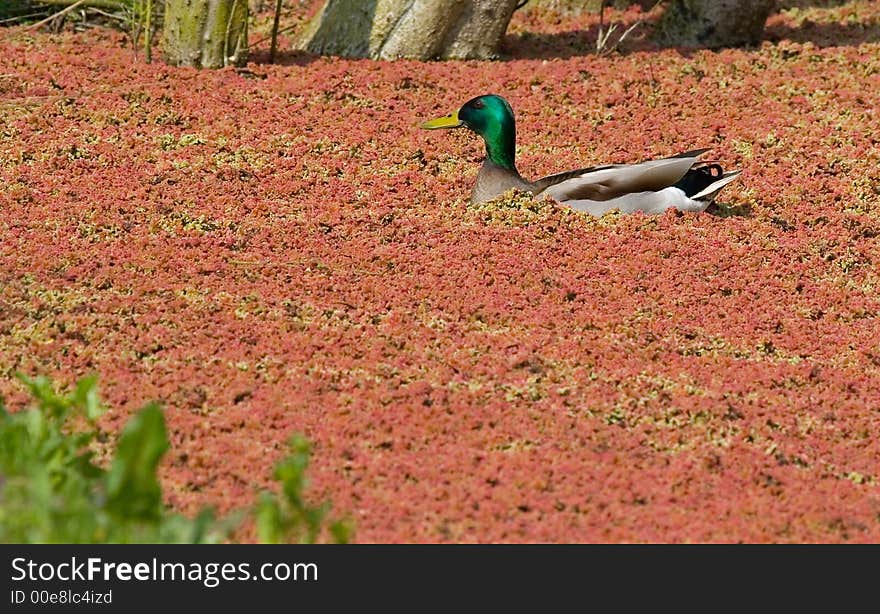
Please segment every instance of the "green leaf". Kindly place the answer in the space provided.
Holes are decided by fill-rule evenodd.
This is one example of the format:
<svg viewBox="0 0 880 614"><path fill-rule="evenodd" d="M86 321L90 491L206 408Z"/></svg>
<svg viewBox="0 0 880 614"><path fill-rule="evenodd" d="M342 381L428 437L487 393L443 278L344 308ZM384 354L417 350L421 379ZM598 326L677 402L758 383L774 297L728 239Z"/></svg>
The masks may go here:
<svg viewBox="0 0 880 614"><path fill-rule="evenodd" d="M103 414L105 410L100 402L97 383L97 375L93 375L82 378L78 381L72 397L73 402L84 411L86 418L90 421L94 421Z"/></svg>
<svg viewBox="0 0 880 614"><path fill-rule="evenodd" d="M285 529L281 511L277 502L273 495L267 492L263 492L256 507L255 516L258 538L261 543L276 544L281 543Z"/></svg>
<svg viewBox="0 0 880 614"><path fill-rule="evenodd" d="M151 403L142 409L125 427L119 440L117 452L107 477L107 507L110 512L118 517L152 521L158 520L162 514L161 488L157 478L158 465L162 457L169 447L163 413L157 404Z"/></svg>
<svg viewBox="0 0 880 614"><path fill-rule="evenodd" d="M69 413L70 409L69 404L65 399L56 393L50 380L44 376L38 376L34 378L30 378L23 374L17 372L16 376L29 390L36 401L41 413L53 422L60 423L64 421Z"/></svg>
<svg viewBox="0 0 880 614"><path fill-rule="evenodd" d="M172 512L164 507L157 475L160 462L169 447L164 417L159 406L151 403L131 418L121 433L108 471L95 464L92 445L99 433L94 421L103 410L98 394L97 379L93 376L79 380L71 392L58 393L49 378L18 376L33 396L32 408L8 413L0 398L0 543L215 543L229 539L246 515L253 517L260 541L274 543L289 541L313 542L325 535L338 542L348 541L351 529L345 521L328 522L329 502L311 506L304 497L310 454L310 443L301 435L290 439L291 453L276 466L275 476L280 482L280 494L262 493L256 506L235 511L217 519L212 509L204 508L193 518ZM70 421L76 413L88 418L84 429L82 420Z"/></svg>
<svg viewBox="0 0 880 614"><path fill-rule="evenodd" d="M329 528L335 542L341 544L345 544L349 543L353 531L353 527L349 519L344 520L338 520L331 523Z"/></svg>

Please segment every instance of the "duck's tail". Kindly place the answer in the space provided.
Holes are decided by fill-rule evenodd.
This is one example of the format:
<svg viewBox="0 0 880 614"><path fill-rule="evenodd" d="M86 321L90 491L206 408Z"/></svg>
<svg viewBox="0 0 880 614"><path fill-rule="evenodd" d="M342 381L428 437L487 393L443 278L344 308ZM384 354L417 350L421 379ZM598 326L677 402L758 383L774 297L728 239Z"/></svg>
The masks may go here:
<svg viewBox="0 0 880 614"><path fill-rule="evenodd" d="M690 198L697 200L705 201L710 203L714 201L721 189L740 175L741 171L737 170L722 173L721 177L707 186L702 190Z"/></svg>
<svg viewBox="0 0 880 614"><path fill-rule="evenodd" d="M711 203L723 187L735 179L742 172L738 170L725 172L717 163L705 163L692 168L673 186L683 190L686 196L693 200Z"/></svg>

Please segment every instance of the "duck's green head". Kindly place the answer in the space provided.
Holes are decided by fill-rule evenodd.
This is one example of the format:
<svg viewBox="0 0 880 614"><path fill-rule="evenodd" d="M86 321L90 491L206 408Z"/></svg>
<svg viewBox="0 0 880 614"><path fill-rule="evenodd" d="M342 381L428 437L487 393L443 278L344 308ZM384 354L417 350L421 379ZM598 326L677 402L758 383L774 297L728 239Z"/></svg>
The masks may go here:
<svg viewBox="0 0 880 614"><path fill-rule="evenodd" d="M488 94L474 98L465 103L457 112L423 123L420 127L428 129L467 127L481 136L486 144L488 158L494 163L504 168L515 169L515 122L512 108L504 98L493 94Z"/></svg>

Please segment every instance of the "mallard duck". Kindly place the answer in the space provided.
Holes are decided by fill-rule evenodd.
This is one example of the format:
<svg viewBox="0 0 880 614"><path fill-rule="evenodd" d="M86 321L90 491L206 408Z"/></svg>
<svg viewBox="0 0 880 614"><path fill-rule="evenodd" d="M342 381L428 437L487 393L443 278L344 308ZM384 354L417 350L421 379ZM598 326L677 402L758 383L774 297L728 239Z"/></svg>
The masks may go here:
<svg viewBox="0 0 880 614"><path fill-rule="evenodd" d="M667 158L632 164L610 164L568 171L544 177L531 183L521 176L515 165L515 120L512 108L502 96L490 94L471 99L456 112L421 124L422 128L433 129L467 127L485 140L487 156L479 172L471 196L471 202L475 204L490 200L512 189L529 192L536 198L548 196L563 204L598 216L614 209L627 213L639 211L655 215L673 207L681 211L695 212L704 211L712 202L720 190L739 175L740 171L725 171L716 163L700 162L699 157L710 149L698 149Z"/></svg>

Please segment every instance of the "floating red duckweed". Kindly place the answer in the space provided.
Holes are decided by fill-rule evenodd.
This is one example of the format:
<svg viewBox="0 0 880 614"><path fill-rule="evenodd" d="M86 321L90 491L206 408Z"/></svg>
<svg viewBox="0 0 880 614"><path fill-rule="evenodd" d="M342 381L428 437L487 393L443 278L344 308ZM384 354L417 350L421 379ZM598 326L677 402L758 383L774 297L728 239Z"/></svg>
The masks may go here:
<svg viewBox="0 0 880 614"><path fill-rule="evenodd" d="M519 11L506 44L510 62L383 63L286 55L284 65L251 64L248 71L196 71L134 61L123 37L104 32L6 37L0 44L0 391L13 408L24 402L13 372L46 373L65 383L98 371L111 412L105 426L116 430L146 400L160 399L167 411L173 446L161 473L170 505L187 512L209 502L227 509L251 502L295 431L313 441L312 491L355 519L359 542L799 541L880 541L880 52L877 2L853 2L843 8L791 11L772 18L760 49L682 52L637 46L629 54L604 57L563 52L568 42L592 36L596 17ZM708 145L724 166L744 169L714 214L586 217L555 205L518 199L471 208L466 201L482 153L480 140L465 132L424 132L416 125L486 91L504 95L518 112L519 166L528 177L610 161L635 161Z"/></svg>

